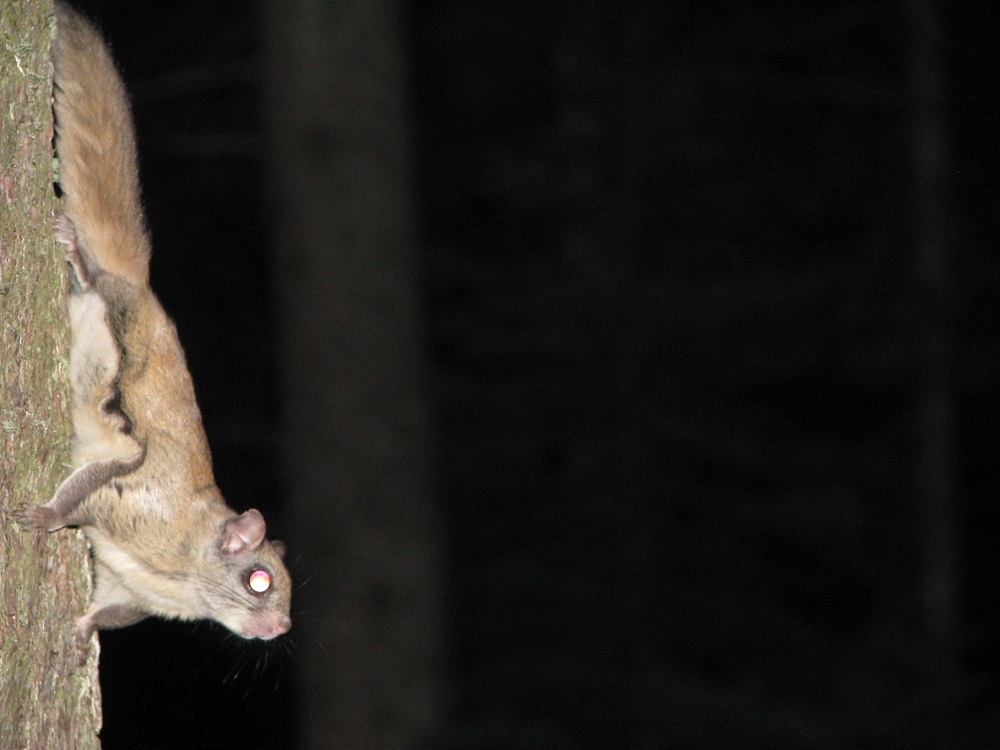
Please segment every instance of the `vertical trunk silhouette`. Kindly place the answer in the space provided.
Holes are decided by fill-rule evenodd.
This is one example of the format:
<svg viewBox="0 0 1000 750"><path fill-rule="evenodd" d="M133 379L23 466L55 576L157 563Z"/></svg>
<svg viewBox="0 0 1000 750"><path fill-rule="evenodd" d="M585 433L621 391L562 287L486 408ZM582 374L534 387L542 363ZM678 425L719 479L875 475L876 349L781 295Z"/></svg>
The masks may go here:
<svg viewBox="0 0 1000 750"><path fill-rule="evenodd" d="M917 317L917 393L915 427L916 500L918 505L919 542L923 557L921 595L925 640L925 665L930 687L939 705L939 715L934 717L935 734L931 743L936 747L953 746L960 648L957 582L959 540L957 526L955 471L955 404L951 366L953 355L953 286L949 265L949 229L947 172L949 161L945 122L942 47L942 21L933 0L911 0L904 4L908 25L910 96L913 264L922 315Z"/></svg>
<svg viewBox="0 0 1000 750"><path fill-rule="evenodd" d="M280 366L285 422L284 472L290 506L292 570L301 585L292 602L301 747L386 750L409 747L435 724L438 712L440 632L437 523L429 495L428 424L413 250L398 4L388 0L345 4L265 3L262 29L266 88L265 124L272 183L275 286L278 301Z"/></svg>

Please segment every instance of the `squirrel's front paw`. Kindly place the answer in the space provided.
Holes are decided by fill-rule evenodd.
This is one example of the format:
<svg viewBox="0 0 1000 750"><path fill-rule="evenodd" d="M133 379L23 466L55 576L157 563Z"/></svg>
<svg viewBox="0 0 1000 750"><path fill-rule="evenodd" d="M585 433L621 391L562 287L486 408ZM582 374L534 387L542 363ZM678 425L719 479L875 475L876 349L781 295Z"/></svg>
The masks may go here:
<svg viewBox="0 0 1000 750"><path fill-rule="evenodd" d="M22 504L13 514L14 518L22 527L38 531L53 531L65 525L60 516L52 509L44 505L28 504Z"/></svg>

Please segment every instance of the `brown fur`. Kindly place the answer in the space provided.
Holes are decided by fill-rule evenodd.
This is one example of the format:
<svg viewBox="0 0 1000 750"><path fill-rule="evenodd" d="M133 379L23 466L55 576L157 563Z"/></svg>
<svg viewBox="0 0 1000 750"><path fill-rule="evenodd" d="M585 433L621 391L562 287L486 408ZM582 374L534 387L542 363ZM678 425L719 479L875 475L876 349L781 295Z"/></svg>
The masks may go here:
<svg viewBox="0 0 1000 750"><path fill-rule="evenodd" d="M82 526L91 541L98 569L94 603L77 624L78 643L84 650L94 629L127 625L150 614L185 619L214 618L245 637L271 638L288 630L291 581L280 557L284 546L266 541L264 518L255 510L239 515L227 506L215 484L208 446L188 369L174 326L148 285L150 245L140 200L133 129L125 90L99 32L76 12L57 1L57 34L54 47L56 140L65 210L57 235L66 248L73 282L69 305L72 340L70 367L73 392L74 464L78 467L45 506L23 505L18 519L27 526L50 531L69 525ZM249 589L247 575L260 568L271 574L272 588L260 594Z"/></svg>
<svg viewBox="0 0 1000 750"><path fill-rule="evenodd" d="M133 124L126 93L108 49L96 29L64 3L56 6L57 32L53 50L57 91L55 109L59 135L60 183L66 198L65 212L73 219L81 245L88 248L100 248L102 267L107 273L126 278L140 288L147 284L151 249L142 211Z"/></svg>

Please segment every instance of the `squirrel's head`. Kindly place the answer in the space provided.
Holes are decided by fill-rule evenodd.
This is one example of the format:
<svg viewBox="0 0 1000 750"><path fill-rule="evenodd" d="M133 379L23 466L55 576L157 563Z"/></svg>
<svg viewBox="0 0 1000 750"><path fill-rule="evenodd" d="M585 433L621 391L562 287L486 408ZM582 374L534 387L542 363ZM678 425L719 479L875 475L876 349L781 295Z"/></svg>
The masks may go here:
<svg viewBox="0 0 1000 750"><path fill-rule="evenodd" d="M291 579L283 561L285 549L283 542L266 540L266 526L262 513L253 509L226 521L213 554L218 561L212 580L202 579L202 597L211 617L244 638L270 639L286 633L291 627L290 613Z"/></svg>

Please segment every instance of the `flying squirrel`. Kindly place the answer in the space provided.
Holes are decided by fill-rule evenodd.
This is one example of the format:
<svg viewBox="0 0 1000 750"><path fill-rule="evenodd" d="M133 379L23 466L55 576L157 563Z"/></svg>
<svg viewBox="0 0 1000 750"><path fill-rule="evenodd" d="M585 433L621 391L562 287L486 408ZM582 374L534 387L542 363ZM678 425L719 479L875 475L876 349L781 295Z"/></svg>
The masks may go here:
<svg viewBox="0 0 1000 750"><path fill-rule="evenodd" d="M46 505L23 504L14 514L21 525L40 531L54 531L67 526L82 527L92 547L96 579L92 604L76 621L75 645L85 656L95 630L124 627L152 615L183 620L213 619L244 638L271 639L290 630L291 579L283 562L284 543L267 540L265 520L257 509L238 514L227 505L215 483L210 454L185 357L174 326L149 286L150 241L141 202L134 131L126 90L99 30L60 0L56 3L57 32L53 43L55 138L64 208L55 233L65 247L70 274L68 312L71 335L70 364L73 471Z"/></svg>

